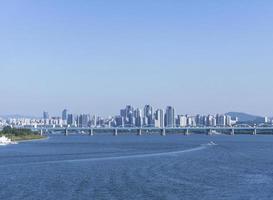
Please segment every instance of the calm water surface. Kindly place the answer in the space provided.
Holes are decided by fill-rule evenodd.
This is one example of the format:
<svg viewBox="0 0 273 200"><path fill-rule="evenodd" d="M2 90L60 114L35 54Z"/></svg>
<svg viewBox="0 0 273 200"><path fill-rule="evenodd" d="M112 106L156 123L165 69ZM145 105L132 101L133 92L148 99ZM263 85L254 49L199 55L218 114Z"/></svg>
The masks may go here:
<svg viewBox="0 0 273 200"><path fill-rule="evenodd" d="M127 200L142 199L152 200L201 199L210 200L214 199L257 200L273 200L273 136L250 135L224 136L216 136L194 135L189 136L175 135L169 135L165 137L157 136L119 136L115 137L107 135L101 136L60 136L52 136L46 140L26 142L15 145L0 147L0 200L16 199L20 200L24 199L43 200L51 199L66 200L90 199L101 200ZM213 141L218 145L209 145L209 141Z"/></svg>

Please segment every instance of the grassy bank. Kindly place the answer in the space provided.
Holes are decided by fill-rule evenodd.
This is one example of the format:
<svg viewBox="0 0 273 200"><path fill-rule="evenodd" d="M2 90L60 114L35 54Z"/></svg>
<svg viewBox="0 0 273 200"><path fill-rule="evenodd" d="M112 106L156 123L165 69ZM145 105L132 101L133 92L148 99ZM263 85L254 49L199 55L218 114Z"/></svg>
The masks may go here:
<svg viewBox="0 0 273 200"><path fill-rule="evenodd" d="M28 135L17 136L11 135L4 135L9 138L13 141L18 141L31 140L42 139L46 137L44 136L37 135L33 134Z"/></svg>
<svg viewBox="0 0 273 200"><path fill-rule="evenodd" d="M37 132L32 131L29 129L18 129L9 127L5 127L1 132L0 130L0 136L2 136L2 135L7 137L13 141L17 141L30 140L42 139L46 137L42 136Z"/></svg>

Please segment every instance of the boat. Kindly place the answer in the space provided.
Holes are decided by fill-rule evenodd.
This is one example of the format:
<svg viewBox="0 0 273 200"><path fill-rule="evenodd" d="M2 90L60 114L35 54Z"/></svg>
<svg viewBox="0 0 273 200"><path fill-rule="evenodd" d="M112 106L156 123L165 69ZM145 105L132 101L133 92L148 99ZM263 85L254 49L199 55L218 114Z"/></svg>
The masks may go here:
<svg viewBox="0 0 273 200"><path fill-rule="evenodd" d="M212 141L211 141L207 144L210 145L218 145Z"/></svg>

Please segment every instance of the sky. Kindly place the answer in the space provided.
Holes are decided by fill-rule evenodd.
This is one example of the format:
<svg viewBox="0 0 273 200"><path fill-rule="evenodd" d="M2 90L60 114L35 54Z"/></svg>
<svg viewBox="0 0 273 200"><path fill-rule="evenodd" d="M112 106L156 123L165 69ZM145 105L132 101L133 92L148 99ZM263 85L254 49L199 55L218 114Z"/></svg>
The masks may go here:
<svg viewBox="0 0 273 200"><path fill-rule="evenodd" d="M72 113L89 113L107 116L116 114L128 103L140 108L149 103L158 108L164 108L168 105L174 106L179 114L213 113L224 113L230 111L240 111L255 114L273 116L273 0L267 0L206 0L139 0L135 1L121 0L6 0L0 0L0 115L17 114L40 116L44 110L58 116L65 107Z"/></svg>

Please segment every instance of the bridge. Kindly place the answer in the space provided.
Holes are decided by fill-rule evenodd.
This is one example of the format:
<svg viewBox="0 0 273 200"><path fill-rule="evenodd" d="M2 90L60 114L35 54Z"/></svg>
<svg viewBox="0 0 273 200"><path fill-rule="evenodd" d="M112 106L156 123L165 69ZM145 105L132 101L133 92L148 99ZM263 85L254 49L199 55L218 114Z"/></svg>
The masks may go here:
<svg viewBox="0 0 273 200"><path fill-rule="evenodd" d="M125 133L134 133L138 135L153 133L157 133L163 136L167 135L165 134L178 133L188 135L192 133L201 133L211 135L219 133L223 133L231 135L240 134L242 133L255 135L258 134L273 134L273 127L167 127L163 128L147 127L60 127L50 128L42 127L40 128L33 128L32 131L39 131L41 135L42 135L54 132L60 132L67 136L72 133L77 132L87 134L91 136L104 132L111 133L115 136Z"/></svg>

